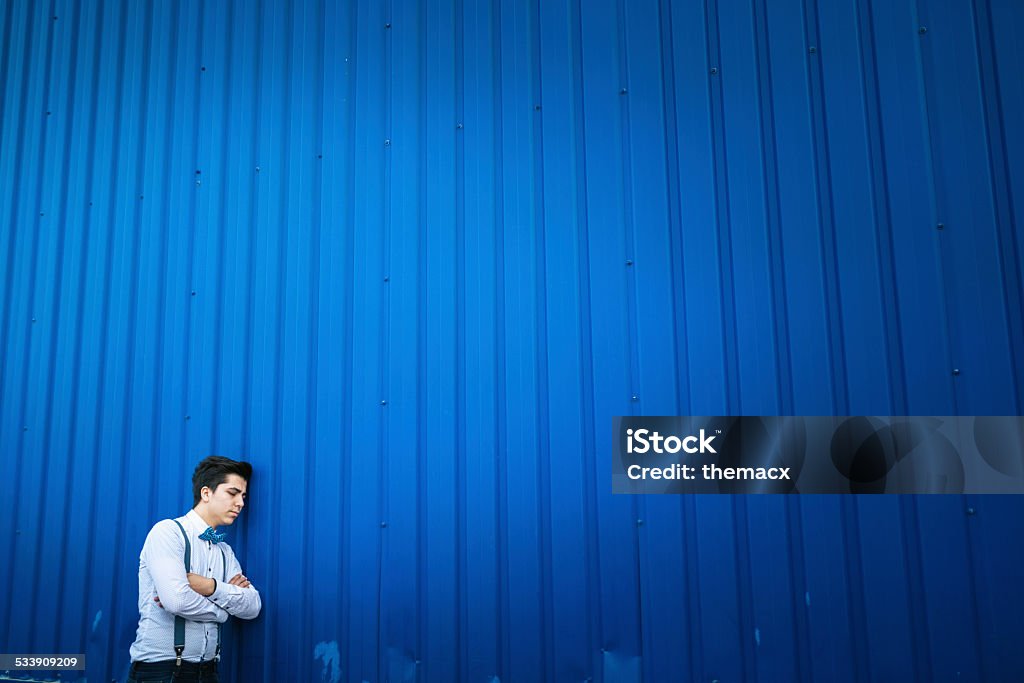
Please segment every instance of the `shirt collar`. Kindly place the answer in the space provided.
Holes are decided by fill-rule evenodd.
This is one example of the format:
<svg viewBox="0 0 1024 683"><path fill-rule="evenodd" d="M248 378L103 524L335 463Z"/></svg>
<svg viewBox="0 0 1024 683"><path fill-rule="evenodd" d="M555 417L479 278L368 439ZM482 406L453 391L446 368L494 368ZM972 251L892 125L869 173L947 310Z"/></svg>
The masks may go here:
<svg viewBox="0 0 1024 683"><path fill-rule="evenodd" d="M193 535L197 536L203 533L209 526L198 514L194 509L191 509L184 517L193 533Z"/></svg>

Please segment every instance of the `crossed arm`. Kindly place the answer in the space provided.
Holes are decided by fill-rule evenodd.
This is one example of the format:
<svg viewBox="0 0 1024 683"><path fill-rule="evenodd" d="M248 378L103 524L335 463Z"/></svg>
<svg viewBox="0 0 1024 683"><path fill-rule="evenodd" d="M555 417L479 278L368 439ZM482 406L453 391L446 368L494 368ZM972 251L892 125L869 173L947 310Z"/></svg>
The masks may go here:
<svg viewBox="0 0 1024 683"><path fill-rule="evenodd" d="M158 606L174 614L194 621L225 622L230 615L245 619L253 619L260 613L261 599L257 590L242 573L239 563L228 547L225 553L228 573L233 577L226 583L194 573L186 573L183 565L184 541L174 522L168 521L154 526L145 545L144 558L153 581L156 593L153 599Z"/></svg>

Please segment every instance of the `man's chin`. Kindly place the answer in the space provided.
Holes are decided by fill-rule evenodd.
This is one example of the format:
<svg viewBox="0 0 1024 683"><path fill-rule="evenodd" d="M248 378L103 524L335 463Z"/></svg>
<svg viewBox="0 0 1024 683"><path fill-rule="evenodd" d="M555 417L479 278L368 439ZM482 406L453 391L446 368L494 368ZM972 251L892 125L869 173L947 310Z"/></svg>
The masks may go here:
<svg viewBox="0 0 1024 683"><path fill-rule="evenodd" d="M226 515L222 524L226 526L231 526L238 517L234 515L230 514Z"/></svg>

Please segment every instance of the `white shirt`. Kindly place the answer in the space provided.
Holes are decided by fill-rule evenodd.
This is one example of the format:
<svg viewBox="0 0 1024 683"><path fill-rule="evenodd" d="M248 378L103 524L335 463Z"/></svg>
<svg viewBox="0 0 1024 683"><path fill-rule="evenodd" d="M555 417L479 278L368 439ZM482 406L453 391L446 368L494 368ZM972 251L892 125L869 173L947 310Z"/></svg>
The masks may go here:
<svg viewBox="0 0 1024 683"><path fill-rule="evenodd" d="M261 610L261 597L254 586L242 588L223 581L243 572L228 543L213 543L198 538L209 526L193 509L178 519L189 536L191 547L191 572L216 579L216 591L208 598L193 590L187 580L184 562L185 540L175 520L159 521L150 531L140 554L139 571L139 606L140 618L136 638L130 649L131 661L159 661L175 659L174 640L174 616L178 615L186 619L184 659L193 662L207 661L216 658L217 624L226 622L229 615L245 619L254 619ZM153 600L158 595L162 607Z"/></svg>

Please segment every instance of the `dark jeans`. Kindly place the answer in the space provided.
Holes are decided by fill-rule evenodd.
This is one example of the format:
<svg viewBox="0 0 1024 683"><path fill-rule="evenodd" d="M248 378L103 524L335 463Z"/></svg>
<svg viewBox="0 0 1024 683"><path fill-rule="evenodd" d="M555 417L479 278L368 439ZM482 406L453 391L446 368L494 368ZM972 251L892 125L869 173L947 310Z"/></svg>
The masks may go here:
<svg viewBox="0 0 1024 683"><path fill-rule="evenodd" d="M174 659L158 662L133 662L127 683L219 683L217 662L205 662L201 664L183 661L179 667Z"/></svg>

